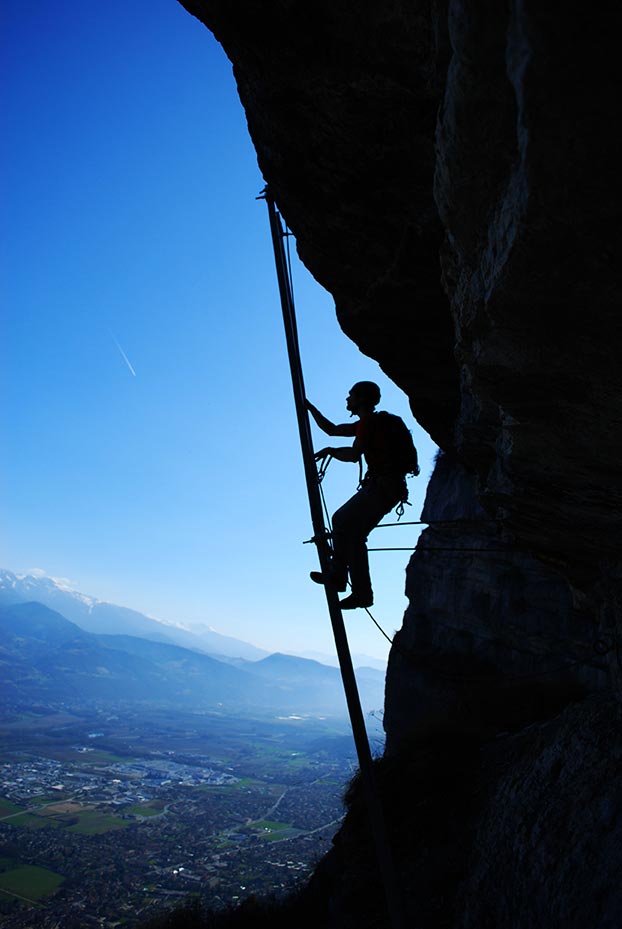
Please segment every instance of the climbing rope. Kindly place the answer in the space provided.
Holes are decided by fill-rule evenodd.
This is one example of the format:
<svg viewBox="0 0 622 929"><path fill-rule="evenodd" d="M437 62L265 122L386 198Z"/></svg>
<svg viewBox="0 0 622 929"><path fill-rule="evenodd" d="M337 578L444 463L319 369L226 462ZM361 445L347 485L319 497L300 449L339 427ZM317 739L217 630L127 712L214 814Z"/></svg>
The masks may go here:
<svg viewBox="0 0 622 929"><path fill-rule="evenodd" d="M438 552L465 553L469 554L476 553L482 555L489 553L498 554L498 553L519 554L532 554L527 550L522 550L508 547L500 548L487 548L463 547L427 546L423 547L418 546L412 547L378 547L368 548L369 552L392 551L408 551L412 552L416 551L420 554L424 554L428 552Z"/></svg>
<svg viewBox="0 0 622 929"><path fill-rule="evenodd" d="M429 526L435 526L440 525L444 526L455 525L474 524L478 525L493 522L491 519L456 519L452 520L406 521L403 522L399 521L391 523L379 523L375 528L381 528L416 525Z"/></svg>

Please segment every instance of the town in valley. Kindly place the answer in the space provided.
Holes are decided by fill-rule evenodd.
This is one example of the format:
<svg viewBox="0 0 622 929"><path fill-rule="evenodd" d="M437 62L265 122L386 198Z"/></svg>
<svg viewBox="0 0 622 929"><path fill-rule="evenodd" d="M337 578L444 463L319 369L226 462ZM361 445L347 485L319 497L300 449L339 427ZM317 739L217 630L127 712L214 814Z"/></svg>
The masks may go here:
<svg viewBox="0 0 622 929"><path fill-rule="evenodd" d="M354 747L344 718L245 716L233 716L217 710L192 712L147 705L77 706L8 707L0 728L0 915L5 929L133 926L193 895L208 907L226 906L252 895L283 895L305 879L328 848L344 814L343 793L355 770Z"/></svg>

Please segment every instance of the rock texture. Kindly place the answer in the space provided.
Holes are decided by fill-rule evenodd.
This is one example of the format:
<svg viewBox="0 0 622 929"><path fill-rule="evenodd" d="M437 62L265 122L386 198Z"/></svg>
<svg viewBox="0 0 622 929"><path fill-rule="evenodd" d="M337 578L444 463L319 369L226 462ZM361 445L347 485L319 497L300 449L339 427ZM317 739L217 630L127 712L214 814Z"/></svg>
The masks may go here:
<svg viewBox="0 0 622 929"><path fill-rule="evenodd" d="M385 723L389 753L418 735L447 730L483 735L514 729L557 712L570 701L610 686L606 651L609 643L600 638L592 613L578 602L565 579L532 553L507 540L477 500L476 479L453 455L440 455L430 483L422 518L433 525L422 534L407 571L407 589L412 592L403 627L394 640L386 686Z"/></svg>
<svg viewBox="0 0 622 929"><path fill-rule="evenodd" d="M477 824L472 848L480 853L459 893L460 923L466 929L481 929L488 926L534 926L595 927L613 929L620 924L619 853L622 836L622 786L620 778L622 759L619 735L621 720L619 702L605 699L590 699L580 706L572 706L551 723L535 726L494 749L486 773L498 772ZM499 877L512 874L512 882L500 886Z"/></svg>
<svg viewBox="0 0 622 929"><path fill-rule="evenodd" d="M622 893L611 869L619 864L619 732L622 505L622 389L620 291L619 143L613 127L617 105L617 32L606 11L531 0L387 0L383 3L292 0L184 0L184 5L214 32L232 61L260 166L312 274L333 293L342 329L408 393L414 415L443 449L428 491L424 518L430 522L407 569L409 608L391 654L386 690L387 770L407 773L420 764L423 740L468 738L478 751L463 778L441 778L435 789L439 831L421 821L427 787L399 793L410 840L396 837L412 926L602 927L622 924ZM352 856L358 829L355 799L352 813L313 885L326 926L383 925L371 904L361 910L365 849ZM332 868L348 877L345 891L327 876Z"/></svg>
<svg viewBox="0 0 622 929"><path fill-rule="evenodd" d="M407 927L478 929L541 927L616 929L620 926L619 851L622 838L622 804L620 726L622 720L618 701L601 694L567 708L558 717L482 744L454 733L449 737L421 743L398 759L391 755L378 770L393 847L399 862L399 880L404 893L404 922ZM349 929L383 929L388 925L375 879L375 863L368 849L366 816L355 801L333 849L317 870L300 903L301 925Z"/></svg>
<svg viewBox="0 0 622 929"><path fill-rule="evenodd" d="M439 151L435 181L436 198L446 234L442 268L456 329L455 355L461 371L461 411L455 426L455 445L462 459L478 470L481 497L522 541L585 565L587 558L599 565L606 554L618 558L622 514L620 468L621 375L618 354L622 330L615 307L619 300L615 268L620 254L618 145L611 136L608 113L614 102L612 37L606 22L583 11L571 14L556 3L451 3L449 22L453 50L437 132Z"/></svg>

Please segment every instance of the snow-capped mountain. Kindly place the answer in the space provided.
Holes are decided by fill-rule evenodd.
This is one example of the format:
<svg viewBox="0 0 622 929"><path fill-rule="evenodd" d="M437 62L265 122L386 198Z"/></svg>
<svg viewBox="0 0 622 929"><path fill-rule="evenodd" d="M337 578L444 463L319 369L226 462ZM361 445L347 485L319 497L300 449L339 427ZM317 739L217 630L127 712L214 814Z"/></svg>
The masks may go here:
<svg viewBox="0 0 622 929"><path fill-rule="evenodd" d="M86 631L97 634L128 635L181 646L210 654L250 660L258 660L267 656L268 652L235 638L219 634L206 625L193 631L178 624L158 620L131 609L106 602L72 589L66 581L42 575L18 575L5 569L0 569L0 605L37 601L54 610Z"/></svg>

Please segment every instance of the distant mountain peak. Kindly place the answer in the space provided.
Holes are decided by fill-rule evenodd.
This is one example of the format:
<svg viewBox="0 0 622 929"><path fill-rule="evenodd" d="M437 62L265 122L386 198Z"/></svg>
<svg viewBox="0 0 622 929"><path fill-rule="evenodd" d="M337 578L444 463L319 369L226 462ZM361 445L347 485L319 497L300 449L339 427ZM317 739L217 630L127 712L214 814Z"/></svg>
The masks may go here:
<svg viewBox="0 0 622 929"><path fill-rule="evenodd" d="M194 628L179 622L157 619L132 609L114 604L82 593L73 587L68 579L51 577L39 569L32 569L31 573L17 574L6 569L0 569L0 606L29 601L37 601L54 610L87 632L115 635L133 635L151 640L177 645L207 654L254 661L265 657L268 652L251 644L217 632L206 624Z"/></svg>
<svg viewBox="0 0 622 929"><path fill-rule="evenodd" d="M0 569L0 589L15 589L39 591L46 588L57 591L61 591L75 598L90 607L101 601L94 597L88 596L80 592L71 586L71 581L66 578L60 578L48 575L40 569L34 569L23 574L10 572L6 569Z"/></svg>

